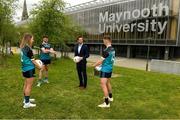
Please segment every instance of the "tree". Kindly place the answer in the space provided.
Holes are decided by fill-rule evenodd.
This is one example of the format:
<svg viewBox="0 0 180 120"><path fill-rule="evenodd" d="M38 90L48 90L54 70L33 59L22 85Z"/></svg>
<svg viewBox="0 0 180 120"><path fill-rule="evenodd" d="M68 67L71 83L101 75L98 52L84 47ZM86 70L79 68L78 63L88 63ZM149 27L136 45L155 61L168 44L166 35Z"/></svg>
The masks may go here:
<svg viewBox="0 0 180 120"><path fill-rule="evenodd" d="M30 24L30 28L32 32L36 39L36 43L40 44L43 35L48 35L51 40L51 42L55 42L57 41L61 42L60 36L62 31L62 28L64 23L65 17L63 11L65 3L61 0L42 0L42 1L32 12L32 17L33 15L32 22Z"/></svg>
<svg viewBox="0 0 180 120"><path fill-rule="evenodd" d="M60 47L65 49L63 50L67 50L68 49L66 44L69 40L73 40L74 39L76 34L79 33L80 28L78 31L77 27L73 26L72 27L72 23L68 16L64 13L65 2L62 0L42 0L38 6L32 11L32 21L30 24L30 29L32 32L35 38L36 43L37 45L41 43L42 36L44 35L48 35L52 44L62 46Z"/></svg>
<svg viewBox="0 0 180 120"><path fill-rule="evenodd" d="M1 15L0 20L0 55L3 55L4 56L7 51L7 42L8 44L13 42L17 40L16 37L17 34L15 26L13 23L12 17L14 9L16 8L15 2L17 1L15 0L0 0L0 17Z"/></svg>

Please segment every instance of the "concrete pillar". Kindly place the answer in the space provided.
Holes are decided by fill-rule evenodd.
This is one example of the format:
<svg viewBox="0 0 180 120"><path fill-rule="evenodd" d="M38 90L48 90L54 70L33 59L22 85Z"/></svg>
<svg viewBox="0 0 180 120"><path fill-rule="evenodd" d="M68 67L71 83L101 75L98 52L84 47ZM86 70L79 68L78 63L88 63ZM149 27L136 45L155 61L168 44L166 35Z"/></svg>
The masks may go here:
<svg viewBox="0 0 180 120"><path fill-rule="evenodd" d="M169 52L170 48L167 46L165 48L164 60L169 60Z"/></svg>
<svg viewBox="0 0 180 120"><path fill-rule="evenodd" d="M170 51L170 56L169 54L170 58L170 59L174 59L175 58L174 51L175 53L175 48L173 46Z"/></svg>
<svg viewBox="0 0 180 120"><path fill-rule="evenodd" d="M131 58L131 46L127 46L127 58Z"/></svg>
<svg viewBox="0 0 180 120"><path fill-rule="evenodd" d="M160 49L158 49L157 52L157 59L160 59L161 53Z"/></svg>

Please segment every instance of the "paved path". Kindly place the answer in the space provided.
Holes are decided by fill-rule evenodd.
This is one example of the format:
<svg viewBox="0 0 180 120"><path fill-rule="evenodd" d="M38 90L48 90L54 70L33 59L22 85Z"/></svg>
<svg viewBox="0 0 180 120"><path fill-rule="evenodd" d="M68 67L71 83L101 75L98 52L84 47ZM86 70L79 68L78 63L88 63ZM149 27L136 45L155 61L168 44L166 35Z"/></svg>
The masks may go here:
<svg viewBox="0 0 180 120"><path fill-rule="evenodd" d="M115 66L117 66L136 69L142 70L146 70L146 60L144 59L129 59L120 57L116 57ZM92 53L88 59L88 62L96 62L99 58L100 60L100 56L98 55L94 55ZM74 54L73 53L69 53L70 58L73 58L74 56Z"/></svg>
<svg viewBox="0 0 180 120"><path fill-rule="evenodd" d="M116 57L115 65L117 66L136 69L142 70L146 70L146 60L144 59L129 59L120 57ZM91 54L89 58L88 57L88 62L96 62L99 58L100 60L100 56L98 55ZM13 52L18 53L19 53L19 49L15 48L13 48ZM74 57L74 54L73 53L69 53L69 57L72 58ZM59 51L57 54L57 57L61 57L61 55ZM34 52L36 52L35 50Z"/></svg>

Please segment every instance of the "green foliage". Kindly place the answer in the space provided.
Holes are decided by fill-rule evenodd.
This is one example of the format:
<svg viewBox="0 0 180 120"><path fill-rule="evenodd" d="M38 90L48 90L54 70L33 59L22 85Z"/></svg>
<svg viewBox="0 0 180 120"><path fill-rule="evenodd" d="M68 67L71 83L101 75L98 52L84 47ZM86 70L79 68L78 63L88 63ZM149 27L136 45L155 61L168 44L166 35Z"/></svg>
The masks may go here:
<svg viewBox="0 0 180 120"><path fill-rule="evenodd" d="M23 36L25 33L31 33L31 32L28 25L20 25L22 26L17 26L16 28L18 32L18 40L20 40Z"/></svg>
<svg viewBox="0 0 180 120"><path fill-rule="evenodd" d="M64 12L65 2L61 0L42 0L39 4L32 12L32 21L30 24L30 28L34 36L35 36L36 44L40 44L42 39L43 34L44 35L48 35L50 39L50 42L55 44L59 44L63 46L65 46L67 41L72 40L70 41L74 40L75 36L81 32L79 28L78 27L73 25L71 20L69 18Z"/></svg>
<svg viewBox="0 0 180 120"><path fill-rule="evenodd" d="M12 20L12 16L14 12L14 10L16 7L16 0L0 0L0 49L1 47L0 52L0 54L4 54L4 48L7 43L8 42L12 43L17 41L17 34L15 25L14 25Z"/></svg>

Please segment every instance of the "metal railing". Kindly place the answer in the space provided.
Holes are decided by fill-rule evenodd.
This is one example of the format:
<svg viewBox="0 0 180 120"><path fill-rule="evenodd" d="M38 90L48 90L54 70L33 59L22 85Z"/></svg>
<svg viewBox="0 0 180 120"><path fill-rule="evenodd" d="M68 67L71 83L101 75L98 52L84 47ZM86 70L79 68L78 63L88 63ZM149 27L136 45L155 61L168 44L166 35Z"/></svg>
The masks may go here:
<svg viewBox="0 0 180 120"><path fill-rule="evenodd" d="M91 8L97 7L98 6L102 6L110 4L113 4L119 2L123 2L121 3L127 2L134 1L136 0L95 0L88 2L84 3L69 7L65 8L65 13L76 12L74 11L85 10Z"/></svg>

